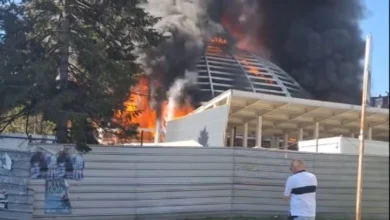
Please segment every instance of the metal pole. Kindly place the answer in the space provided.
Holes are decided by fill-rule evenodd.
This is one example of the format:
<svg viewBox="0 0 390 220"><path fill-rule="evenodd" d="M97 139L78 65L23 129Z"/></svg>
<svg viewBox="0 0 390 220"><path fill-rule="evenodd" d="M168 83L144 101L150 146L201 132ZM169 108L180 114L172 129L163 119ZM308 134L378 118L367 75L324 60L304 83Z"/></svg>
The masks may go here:
<svg viewBox="0 0 390 220"><path fill-rule="evenodd" d="M361 113L360 124L359 147L358 163L357 176L356 202L355 220L361 220L361 211L362 207L361 203L362 199L362 181L363 167L364 145L364 140L365 118L365 114L367 103L367 95L369 88L368 84L370 67L371 33L367 37L366 42L365 57L364 70L363 83L362 100Z"/></svg>
<svg viewBox="0 0 390 220"><path fill-rule="evenodd" d="M236 127L234 127L233 138L233 146L231 147L235 147L236 145L235 140L236 142Z"/></svg>
<svg viewBox="0 0 390 220"><path fill-rule="evenodd" d="M141 148L143 145L143 140L144 132L145 131L141 130L141 140L140 144Z"/></svg>

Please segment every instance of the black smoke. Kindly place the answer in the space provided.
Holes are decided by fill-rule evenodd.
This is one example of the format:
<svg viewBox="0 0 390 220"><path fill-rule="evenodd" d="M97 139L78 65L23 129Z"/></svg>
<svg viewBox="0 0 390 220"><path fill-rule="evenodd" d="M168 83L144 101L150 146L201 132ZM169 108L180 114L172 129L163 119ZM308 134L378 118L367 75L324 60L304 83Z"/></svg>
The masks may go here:
<svg viewBox="0 0 390 220"><path fill-rule="evenodd" d="M216 0L211 2L208 8L211 19L225 23L228 19L228 23L243 34L240 38L249 38L248 42L255 42L265 48L259 48L258 53L266 52L271 60L277 64L294 78L307 91L316 99L328 101L356 104L361 103L361 86L362 68L361 61L364 55L364 41L361 37L361 31L359 27L359 22L364 16L365 8L360 0Z"/></svg>
<svg viewBox="0 0 390 220"><path fill-rule="evenodd" d="M174 91L195 96L198 92L191 81L186 81L185 72L196 75L196 63L203 52L209 38L221 32L220 23L238 43L243 42L248 45L247 49L273 61L293 77L308 92L316 99L321 100L355 104L360 103L362 67L361 62L364 55L364 44L358 22L363 18L365 9L360 0L149 0L145 6L148 12L162 19L153 27L157 29L168 38L160 47L134 51L139 57L138 61L152 80L158 82L160 86L158 96L154 98L158 102L169 97L169 88L175 85ZM179 103L184 97L176 93L175 98ZM185 79L175 83L180 78Z"/></svg>
<svg viewBox="0 0 390 220"><path fill-rule="evenodd" d="M208 39L215 34L222 32L222 28L218 23L212 22L207 13L208 1L179 0L148 0L143 6L146 11L152 15L160 19L154 27L157 30L165 37L165 41L157 48L151 48L135 50L134 53L139 57L137 61L139 62L149 77L151 83L150 87L153 99L154 106L159 116L159 107L161 102L166 99L174 101L181 105L186 95L194 95L194 77L196 80L196 64L202 54ZM185 73L191 74L185 77Z"/></svg>

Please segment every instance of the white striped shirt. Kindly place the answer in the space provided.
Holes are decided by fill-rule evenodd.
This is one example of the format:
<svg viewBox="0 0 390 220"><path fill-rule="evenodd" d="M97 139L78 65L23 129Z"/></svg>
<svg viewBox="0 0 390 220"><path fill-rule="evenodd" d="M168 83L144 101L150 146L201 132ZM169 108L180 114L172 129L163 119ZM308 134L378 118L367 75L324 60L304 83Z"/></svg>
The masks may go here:
<svg viewBox="0 0 390 220"><path fill-rule="evenodd" d="M317 179L315 175L309 172L303 170L289 177L286 182L284 196L290 196L290 215L300 217L316 217L316 197Z"/></svg>

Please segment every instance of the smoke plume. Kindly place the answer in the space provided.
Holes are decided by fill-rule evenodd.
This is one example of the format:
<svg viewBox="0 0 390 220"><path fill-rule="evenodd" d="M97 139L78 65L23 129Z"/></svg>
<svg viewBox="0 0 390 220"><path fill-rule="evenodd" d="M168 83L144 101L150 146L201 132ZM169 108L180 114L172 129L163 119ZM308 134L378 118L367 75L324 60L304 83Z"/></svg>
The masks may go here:
<svg viewBox="0 0 390 220"><path fill-rule="evenodd" d="M316 99L322 100L356 104L360 103L362 67L360 63L364 54L364 42L361 37L361 33L358 22L364 17L364 8L360 0L234 0L215 0L210 4L209 11L212 18L222 22L228 31L241 33L236 36L240 42L247 41L250 48L258 48L253 52L269 54L269 58L293 77L307 91Z"/></svg>
<svg viewBox="0 0 390 220"><path fill-rule="evenodd" d="M189 73L196 73L195 68L197 61L202 54L207 40L216 33L222 32L222 27L218 24L210 20L207 13L208 1L180 0L148 0L142 7L153 16L161 18L154 28L162 34L166 39L159 47L133 51L139 57L137 61L140 63L152 83L150 87L156 106L157 110L161 102L166 98L167 92L176 79L185 77L184 74L187 69ZM178 88L179 87L193 87L192 79L187 81L178 82L168 95L171 101L177 101L179 105L181 101L186 94L174 94L172 91L182 92L187 91L192 91L192 89Z"/></svg>
<svg viewBox="0 0 390 220"><path fill-rule="evenodd" d="M182 94L191 94L191 90L195 90L196 92L197 72L191 72L186 70L184 78L180 78L176 79L167 92L168 100L167 113L166 120L170 120L173 119L173 114L175 109L181 105L179 104L187 104L192 102L194 97L192 96L185 96ZM197 93L192 93L195 94Z"/></svg>
<svg viewBox="0 0 390 220"><path fill-rule="evenodd" d="M160 82L165 95L168 89L177 78L183 77L185 70L195 72L195 65L204 50L206 40L221 30L219 24L236 40L236 45L240 48L245 49L269 59L278 65L288 73L308 92L316 99L322 100L356 104L360 102L362 68L361 63L364 53L364 44L358 22L364 17L364 8L360 0L207 0L149 0L144 7L152 15L163 18L154 27L167 37L166 42L159 47L146 51L136 51L140 56L139 61L147 73L154 80ZM181 87L187 87L190 83L181 83ZM180 95L175 95L176 99L180 99ZM176 91L186 91L184 88Z"/></svg>

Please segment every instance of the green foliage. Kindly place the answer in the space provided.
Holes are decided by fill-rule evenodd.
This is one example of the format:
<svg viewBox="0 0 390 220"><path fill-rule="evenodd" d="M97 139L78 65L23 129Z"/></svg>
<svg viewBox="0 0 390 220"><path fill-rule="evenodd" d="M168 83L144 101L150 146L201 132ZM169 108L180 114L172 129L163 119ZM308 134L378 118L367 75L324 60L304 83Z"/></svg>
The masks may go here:
<svg viewBox="0 0 390 220"><path fill-rule="evenodd" d="M129 89L141 71L132 52L136 47L152 47L160 43L160 36L151 28L157 19L148 15L137 5L142 0L104 0L100 1L78 0L23 0L19 5L12 1L0 0L0 7L0 41L0 116L18 106L22 106L21 113L16 115L12 119L43 113L44 118L57 123L57 138L62 143L76 143L80 151L90 151L86 144L91 143L92 124L100 125L101 121L110 121L115 110L123 107L122 103L129 95ZM117 122L110 122L112 127L122 130L125 134L134 134L137 126L122 127ZM71 134L67 133L66 122L71 121Z"/></svg>
<svg viewBox="0 0 390 220"><path fill-rule="evenodd" d="M0 121L0 128L5 129L1 132L10 133L22 133L46 135L54 135L55 124L52 122L44 119L42 114L34 115L27 115L15 118L14 120L6 120L8 119L22 110L22 108L20 107L11 110L2 116L5 120ZM4 123L10 123L7 125Z"/></svg>

